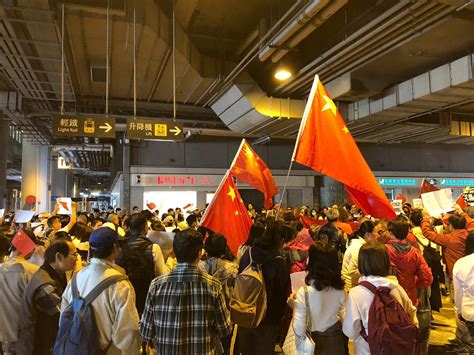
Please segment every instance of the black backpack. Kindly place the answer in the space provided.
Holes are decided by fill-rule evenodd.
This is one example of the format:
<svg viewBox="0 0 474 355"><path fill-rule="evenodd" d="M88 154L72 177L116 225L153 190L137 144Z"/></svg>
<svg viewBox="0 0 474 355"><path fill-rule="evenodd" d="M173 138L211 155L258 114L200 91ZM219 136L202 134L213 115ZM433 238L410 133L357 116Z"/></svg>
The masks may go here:
<svg viewBox="0 0 474 355"><path fill-rule="evenodd" d="M154 278L154 264L152 251L153 243L150 241L144 240L139 243L124 243L122 246L122 251L121 256L117 259L116 263L125 269L129 279L134 288L136 295L136 305L139 314L142 314L144 309L147 295L151 282Z"/></svg>

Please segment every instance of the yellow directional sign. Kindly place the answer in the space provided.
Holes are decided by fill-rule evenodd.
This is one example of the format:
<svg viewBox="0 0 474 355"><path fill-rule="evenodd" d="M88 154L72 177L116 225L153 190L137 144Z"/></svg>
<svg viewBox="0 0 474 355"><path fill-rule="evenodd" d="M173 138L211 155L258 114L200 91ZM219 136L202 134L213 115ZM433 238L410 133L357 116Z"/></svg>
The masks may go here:
<svg viewBox="0 0 474 355"><path fill-rule="evenodd" d="M66 137L83 137L106 138L115 138L115 118L111 117L55 117L53 120L53 131L52 129L53 136Z"/></svg>
<svg viewBox="0 0 474 355"><path fill-rule="evenodd" d="M159 140L183 140L183 126L181 123L177 123L173 121L163 121L139 119L129 119L127 122L127 138L130 139Z"/></svg>

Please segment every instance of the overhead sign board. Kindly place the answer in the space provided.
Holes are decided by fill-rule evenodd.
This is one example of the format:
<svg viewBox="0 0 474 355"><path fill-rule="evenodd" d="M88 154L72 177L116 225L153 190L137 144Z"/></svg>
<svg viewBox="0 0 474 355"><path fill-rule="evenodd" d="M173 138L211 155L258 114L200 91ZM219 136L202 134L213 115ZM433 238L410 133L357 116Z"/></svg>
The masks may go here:
<svg viewBox="0 0 474 355"><path fill-rule="evenodd" d="M383 177L385 178L378 178L378 181L379 185L388 187L391 186L417 186L417 181L416 179L406 178L387 178Z"/></svg>
<svg viewBox="0 0 474 355"><path fill-rule="evenodd" d="M55 117L53 120L53 136L64 137L82 137L105 138L115 138L115 118L111 117Z"/></svg>
<svg viewBox="0 0 474 355"><path fill-rule="evenodd" d="M164 121L137 119L129 119L127 122L127 138L130 139L159 140L183 140L183 124L172 121Z"/></svg>

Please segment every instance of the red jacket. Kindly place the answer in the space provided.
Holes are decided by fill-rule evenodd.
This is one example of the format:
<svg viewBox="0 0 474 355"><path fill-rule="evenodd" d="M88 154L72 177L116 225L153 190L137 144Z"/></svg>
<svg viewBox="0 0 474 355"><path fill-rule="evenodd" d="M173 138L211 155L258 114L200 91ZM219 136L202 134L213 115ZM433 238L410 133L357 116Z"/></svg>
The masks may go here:
<svg viewBox="0 0 474 355"><path fill-rule="evenodd" d="M423 219L421 226L423 235L428 239L433 242L443 247L443 253L446 263L448 274L452 278L452 270L454 265L457 260L464 256L466 239L469 232L465 229L455 230L451 233L441 234L436 233L431 227L429 219Z"/></svg>
<svg viewBox="0 0 474 355"><path fill-rule="evenodd" d="M474 218L472 218L466 213L461 214L465 217L466 221L466 228L468 232L470 232L474 231Z"/></svg>
<svg viewBox="0 0 474 355"><path fill-rule="evenodd" d="M391 240L387 242L387 248L389 253L391 265L396 271L396 275L399 283L404 289L411 300L414 306L418 305L417 289L424 289L431 285L433 278L431 271L423 257L420 251L412 246L407 239L403 240Z"/></svg>

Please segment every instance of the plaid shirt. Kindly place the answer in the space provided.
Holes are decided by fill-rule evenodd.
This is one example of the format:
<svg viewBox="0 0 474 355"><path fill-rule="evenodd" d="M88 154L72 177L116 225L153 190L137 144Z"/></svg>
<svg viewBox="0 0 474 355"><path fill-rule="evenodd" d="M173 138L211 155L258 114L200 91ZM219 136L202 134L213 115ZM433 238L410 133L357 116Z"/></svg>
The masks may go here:
<svg viewBox="0 0 474 355"><path fill-rule="evenodd" d="M203 272L195 265L181 262L173 271L166 275L157 278L152 281L147 298L143 315L141 320L140 331L144 340L153 341L157 354L214 354L219 339L231 333L231 326L229 312L226 307L223 292L219 281Z"/></svg>

